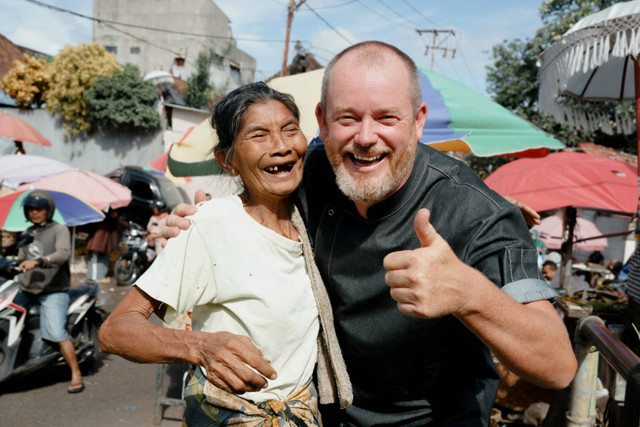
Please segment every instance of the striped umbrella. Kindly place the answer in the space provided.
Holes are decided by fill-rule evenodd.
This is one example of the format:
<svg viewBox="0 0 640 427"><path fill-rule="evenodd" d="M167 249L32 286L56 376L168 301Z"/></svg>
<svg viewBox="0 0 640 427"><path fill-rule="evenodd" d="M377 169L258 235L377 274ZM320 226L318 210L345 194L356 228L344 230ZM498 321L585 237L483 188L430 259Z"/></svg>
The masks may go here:
<svg viewBox="0 0 640 427"><path fill-rule="evenodd" d="M56 209L53 218L54 221L71 226L82 225L90 223L102 221L105 215L98 209L86 202L66 192L58 191L46 190L53 198L56 205ZM33 224L27 220L24 214L24 209L22 204L24 199L33 189L18 191L0 197L0 228L9 231L23 231Z"/></svg>

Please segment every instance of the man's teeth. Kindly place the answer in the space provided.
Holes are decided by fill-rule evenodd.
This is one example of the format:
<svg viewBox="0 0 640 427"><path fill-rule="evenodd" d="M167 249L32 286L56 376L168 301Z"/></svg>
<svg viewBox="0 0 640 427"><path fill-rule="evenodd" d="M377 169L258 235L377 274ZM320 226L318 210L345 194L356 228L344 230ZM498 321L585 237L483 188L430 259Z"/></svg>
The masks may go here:
<svg viewBox="0 0 640 427"><path fill-rule="evenodd" d="M353 158L355 163L362 164L371 164L380 161L384 156L385 155L369 156L365 156L354 154L352 154L352 158Z"/></svg>

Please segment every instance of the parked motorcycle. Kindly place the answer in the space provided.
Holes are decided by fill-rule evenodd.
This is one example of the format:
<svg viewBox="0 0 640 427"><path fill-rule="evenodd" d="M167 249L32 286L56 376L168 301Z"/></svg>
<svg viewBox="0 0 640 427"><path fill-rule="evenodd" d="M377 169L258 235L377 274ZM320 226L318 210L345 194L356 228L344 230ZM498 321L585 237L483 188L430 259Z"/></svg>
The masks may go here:
<svg viewBox="0 0 640 427"><path fill-rule="evenodd" d="M12 302L19 291L20 282L14 278L19 272L18 267L19 261L0 257L0 382L10 377L29 373L45 367L65 363L58 345L41 340L40 321L40 304L35 304L27 309ZM67 312L67 328L71 340L75 347L78 361L82 366L91 366L100 349L98 338L98 330L106 316L103 310L95 306L99 284L94 284L68 290L70 297L70 305Z"/></svg>
<svg viewBox="0 0 640 427"><path fill-rule="evenodd" d="M147 238L148 232L142 227L134 222L129 222L129 227L124 233L125 239L125 243L128 247L128 251L119 256L114 267L114 275L118 285L124 286L133 284L150 266L153 259L149 260L149 248Z"/></svg>

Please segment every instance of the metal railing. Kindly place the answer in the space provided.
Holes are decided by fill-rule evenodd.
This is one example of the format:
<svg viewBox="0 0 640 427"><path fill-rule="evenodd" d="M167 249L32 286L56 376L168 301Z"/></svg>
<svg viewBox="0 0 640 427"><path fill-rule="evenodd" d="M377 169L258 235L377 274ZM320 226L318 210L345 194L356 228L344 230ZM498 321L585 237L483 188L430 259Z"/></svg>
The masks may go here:
<svg viewBox="0 0 640 427"><path fill-rule="evenodd" d="M575 332L575 349L578 362L578 370L571 386L571 394L568 411L566 415L567 425L572 427L594 425L595 421L596 392L598 373L598 358L600 353L605 360L626 382L621 426L628 427L640 427L640 357L634 353L623 343L605 326L605 322L597 316L588 316L580 319Z"/></svg>

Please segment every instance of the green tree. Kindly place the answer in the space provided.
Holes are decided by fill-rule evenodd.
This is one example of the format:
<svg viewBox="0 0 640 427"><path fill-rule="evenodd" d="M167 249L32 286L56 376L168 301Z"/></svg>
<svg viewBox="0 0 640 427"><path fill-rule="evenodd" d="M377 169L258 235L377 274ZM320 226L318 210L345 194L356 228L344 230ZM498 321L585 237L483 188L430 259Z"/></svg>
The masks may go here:
<svg viewBox="0 0 640 427"><path fill-rule="evenodd" d="M581 18L615 4L616 0L545 0L539 10L543 25L532 38L507 40L493 47L491 55L492 64L487 67L487 90L494 100L544 130L552 134L569 146L574 146L581 141L589 141L635 153L635 136L607 135L599 131L592 133L570 130L568 125L559 123L552 118L540 114L538 108L538 70L537 63L539 55ZM617 109L629 108L626 104L586 102L566 98L565 102L584 109L595 109L612 112Z"/></svg>
<svg viewBox="0 0 640 427"><path fill-rule="evenodd" d="M217 88L210 83L210 66L214 63L218 65L222 63L224 56L217 55L214 50L210 49L209 51L200 52L196 61L196 73L189 78L186 83L186 101L187 105L193 108L206 108L210 100L222 94L223 91Z"/></svg>
<svg viewBox="0 0 640 427"><path fill-rule="evenodd" d="M43 59L37 58L25 53L22 59L13 61L13 67L0 83L0 88L10 95L16 102L19 108L24 108L28 109L34 106L39 107L45 102L44 97L49 88L48 62Z"/></svg>
<svg viewBox="0 0 640 427"><path fill-rule="evenodd" d="M87 105L82 94L91 87L97 77L111 74L122 69L116 62L114 56L108 52L100 45L94 42L90 44L83 44L76 46L67 46L56 55L49 68L49 76L50 86L45 96L47 109L52 113L61 115L64 129L72 135L77 135L82 132L88 133L92 130L91 125L87 120Z"/></svg>
<svg viewBox="0 0 640 427"><path fill-rule="evenodd" d="M109 76L100 76L96 78L91 88L84 92L83 98L87 105L86 119L93 126L102 130L114 129L127 130L138 130L149 131L160 127L160 117L154 106L159 99L158 92L154 84L142 80L139 69L133 65L129 64L121 71L117 71Z"/></svg>

